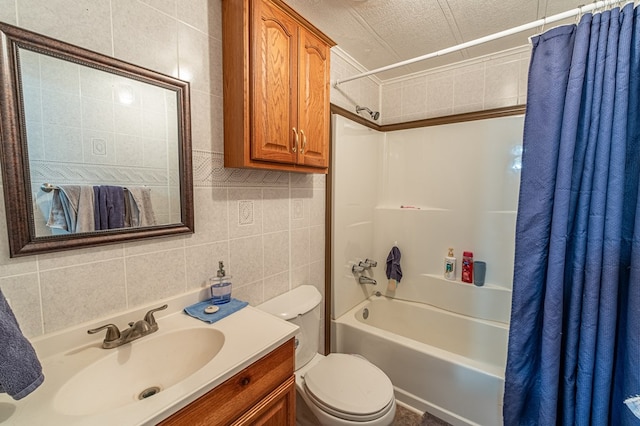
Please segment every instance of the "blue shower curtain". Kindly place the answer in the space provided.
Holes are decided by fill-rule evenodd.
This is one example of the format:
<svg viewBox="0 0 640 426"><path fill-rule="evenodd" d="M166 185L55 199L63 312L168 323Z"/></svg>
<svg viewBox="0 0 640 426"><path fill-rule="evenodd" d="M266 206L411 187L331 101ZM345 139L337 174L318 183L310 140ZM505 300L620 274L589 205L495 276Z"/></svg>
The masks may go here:
<svg viewBox="0 0 640 426"><path fill-rule="evenodd" d="M558 27L534 38L529 74L528 95L524 132L524 150L517 224L514 281L503 413L505 425L636 425L640 422L623 403L626 398L640 394L640 207L638 198L640 169L640 20L631 2L623 8L583 16L578 25Z"/></svg>

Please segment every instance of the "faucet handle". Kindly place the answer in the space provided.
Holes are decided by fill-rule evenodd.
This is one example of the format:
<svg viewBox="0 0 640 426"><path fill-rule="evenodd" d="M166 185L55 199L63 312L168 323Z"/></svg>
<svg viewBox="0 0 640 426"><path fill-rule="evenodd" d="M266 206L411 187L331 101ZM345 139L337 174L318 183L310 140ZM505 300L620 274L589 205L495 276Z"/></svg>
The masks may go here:
<svg viewBox="0 0 640 426"><path fill-rule="evenodd" d="M107 331L104 342L109 342L117 340L120 338L120 334L119 330L117 326L113 324L107 324L96 328L87 330L87 334L94 334L104 329L108 330Z"/></svg>
<svg viewBox="0 0 640 426"><path fill-rule="evenodd" d="M149 310L145 315L144 320L152 327L157 326L156 319L155 321L154 314L155 312L166 309L169 306L166 304L164 305L154 309Z"/></svg>
<svg viewBox="0 0 640 426"><path fill-rule="evenodd" d="M359 265L357 265L353 264L351 269L352 271L352 273L359 273L364 271L364 266L362 266L362 262L361 261Z"/></svg>
<svg viewBox="0 0 640 426"><path fill-rule="evenodd" d="M377 261L373 260L367 258L365 261L360 261L358 265L363 268L366 269L377 266Z"/></svg>

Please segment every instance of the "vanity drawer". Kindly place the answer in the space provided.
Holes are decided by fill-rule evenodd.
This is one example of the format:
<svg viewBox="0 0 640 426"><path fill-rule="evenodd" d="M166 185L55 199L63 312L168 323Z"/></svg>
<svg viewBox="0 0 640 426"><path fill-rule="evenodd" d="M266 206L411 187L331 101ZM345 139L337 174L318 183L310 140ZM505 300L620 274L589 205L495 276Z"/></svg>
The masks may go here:
<svg viewBox="0 0 640 426"><path fill-rule="evenodd" d="M159 423L161 426L186 425L192 426L199 425L227 425L237 420L237 424L253 424L251 413L277 411L279 416L289 417L293 425L294 412L295 390L293 377L294 365L294 344L292 339L287 342L207 393L186 407Z"/></svg>

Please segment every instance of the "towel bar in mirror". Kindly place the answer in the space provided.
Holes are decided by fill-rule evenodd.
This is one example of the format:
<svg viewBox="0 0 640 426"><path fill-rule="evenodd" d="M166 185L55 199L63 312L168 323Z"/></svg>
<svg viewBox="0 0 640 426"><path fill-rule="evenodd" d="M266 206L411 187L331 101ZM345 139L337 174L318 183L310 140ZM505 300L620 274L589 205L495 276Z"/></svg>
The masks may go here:
<svg viewBox="0 0 640 426"><path fill-rule="evenodd" d="M148 69L0 22L0 115L1 135L0 156L9 245L11 257L193 232L193 207L189 83ZM129 219L100 227L99 221L107 218L100 202L114 202L116 200L116 212ZM118 188L127 189L122 199L104 201L103 194L119 194ZM82 227L66 226L75 220L84 222ZM100 192L101 187L115 190Z"/></svg>

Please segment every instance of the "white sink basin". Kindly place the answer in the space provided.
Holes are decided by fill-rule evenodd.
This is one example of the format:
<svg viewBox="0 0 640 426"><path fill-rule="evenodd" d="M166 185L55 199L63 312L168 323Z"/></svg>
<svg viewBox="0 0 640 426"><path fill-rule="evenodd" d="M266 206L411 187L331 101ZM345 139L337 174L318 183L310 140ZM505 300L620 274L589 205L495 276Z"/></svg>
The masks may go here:
<svg viewBox="0 0 640 426"><path fill-rule="evenodd" d="M190 292L123 312L35 338L32 342L42 365L45 380L41 386L25 398L15 401L9 395L0 393L0 424L10 426L29 425L66 426L150 426L155 425L196 400L295 336L299 327L252 307L248 306L213 324L205 323L184 313L183 308L208 297L208 291L196 288ZM101 349L103 335L87 335L87 330L109 323L122 325L136 319L143 318L147 311L166 302L169 306L156 317L159 327L159 331L114 349ZM226 402L220 401L210 408L216 410ZM137 399L146 389L148 398ZM161 390L154 395L156 385Z"/></svg>
<svg viewBox="0 0 640 426"><path fill-rule="evenodd" d="M104 349L105 356L81 369L61 386L53 399L54 410L67 415L90 415L100 413L150 398L192 375L210 362L221 350L225 342L225 335L217 329L209 328L193 328L158 334L152 334L114 349Z"/></svg>

